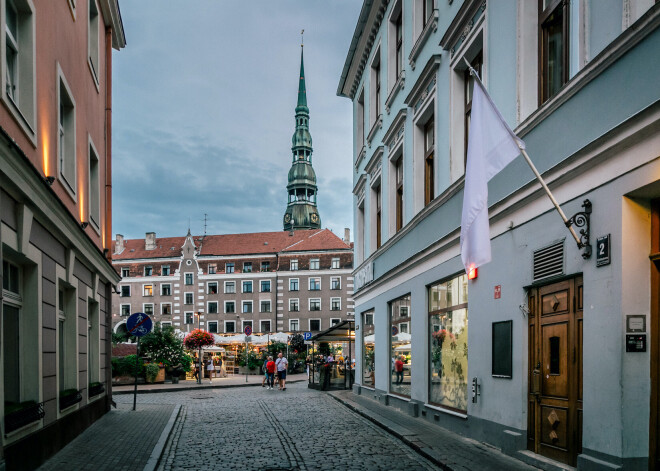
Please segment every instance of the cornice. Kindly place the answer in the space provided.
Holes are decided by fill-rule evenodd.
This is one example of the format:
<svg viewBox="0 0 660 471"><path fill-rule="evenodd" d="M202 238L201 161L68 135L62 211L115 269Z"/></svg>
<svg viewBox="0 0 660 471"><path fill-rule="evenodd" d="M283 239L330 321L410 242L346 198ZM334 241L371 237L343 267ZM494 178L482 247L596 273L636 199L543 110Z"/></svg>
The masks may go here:
<svg viewBox="0 0 660 471"><path fill-rule="evenodd" d="M100 0L100 5L105 22L105 26L111 28L112 40L112 48L119 50L126 46L126 41L124 28L119 7L118 0Z"/></svg>
<svg viewBox="0 0 660 471"><path fill-rule="evenodd" d="M413 114L417 112L423 101L428 97L435 86L436 82L436 72L441 61L441 54L435 54L430 57L422 71L417 81L413 86L409 94L404 101L405 104L413 109Z"/></svg>
<svg viewBox="0 0 660 471"><path fill-rule="evenodd" d="M390 149L393 148L398 141L403 138L403 134L405 126L405 122L407 114L407 108L401 108L398 112L392 121L382 140L383 144L389 147Z"/></svg>
<svg viewBox="0 0 660 471"><path fill-rule="evenodd" d="M409 56L409 62L413 71L415 68L416 60L423 47L431 33L437 31L439 16L438 10L434 9L432 13L432 17L428 20L413 47Z"/></svg>
<svg viewBox="0 0 660 471"><path fill-rule="evenodd" d="M486 6L486 0L466 0L461 6L458 12L444 34L439 44L444 50L450 50L461 37L465 40L465 38L473 26L469 24L480 9L485 10Z"/></svg>
<svg viewBox="0 0 660 471"><path fill-rule="evenodd" d="M382 129L383 121L383 115L379 114L372 126L367 137L367 143L370 147L373 139L378 130Z"/></svg>
<svg viewBox="0 0 660 471"><path fill-rule="evenodd" d="M399 75L396 81L385 102L385 110L389 115L391 106L399 92L401 90L405 87L405 70L402 70Z"/></svg>
<svg viewBox="0 0 660 471"><path fill-rule="evenodd" d="M364 144L357 155L357 156L354 167L357 172L358 170L361 162L364 157L365 157L366 153L366 147Z"/></svg>

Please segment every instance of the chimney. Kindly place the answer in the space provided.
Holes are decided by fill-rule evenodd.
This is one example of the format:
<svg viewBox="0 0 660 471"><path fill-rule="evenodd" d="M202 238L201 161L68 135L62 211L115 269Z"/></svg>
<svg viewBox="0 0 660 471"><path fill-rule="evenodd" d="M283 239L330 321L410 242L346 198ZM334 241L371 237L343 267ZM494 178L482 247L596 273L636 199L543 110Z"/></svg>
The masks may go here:
<svg viewBox="0 0 660 471"><path fill-rule="evenodd" d="M345 228L344 233L344 241L346 244L350 244L350 228Z"/></svg>
<svg viewBox="0 0 660 471"><path fill-rule="evenodd" d="M147 232L145 238L145 249L148 250L154 250L156 247L156 233L154 232Z"/></svg>
<svg viewBox="0 0 660 471"><path fill-rule="evenodd" d="M115 254L119 254L123 252L124 248L124 236L120 234L116 234Z"/></svg>

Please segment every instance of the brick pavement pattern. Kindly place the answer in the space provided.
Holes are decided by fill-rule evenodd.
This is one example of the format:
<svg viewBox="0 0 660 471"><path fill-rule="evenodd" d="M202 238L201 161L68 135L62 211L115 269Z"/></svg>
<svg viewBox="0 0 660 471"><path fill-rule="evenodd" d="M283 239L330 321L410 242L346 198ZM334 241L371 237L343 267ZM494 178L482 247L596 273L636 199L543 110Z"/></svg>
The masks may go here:
<svg viewBox="0 0 660 471"><path fill-rule="evenodd" d="M139 397L139 403L168 404L182 404L181 411L157 469L164 471L193 470L302 470L383 470L404 469L413 471L440 469L408 446L324 393L308 389L305 383L291 385L283 392L261 388L219 389L196 390L143 395ZM130 396L116 396L115 400L129 403Z"/></svg>
<svg viewBox="0 0 660 471"><path fill-rule="evenodd" d="M101 471L130 471L143 469L147 462L151 453L174 409L173 404L143 404L139 397L136 411L132 411L132 395L130 403L120 404L97 421L59 452L41 466L39 470L48 471L52 470Z"/></svg>

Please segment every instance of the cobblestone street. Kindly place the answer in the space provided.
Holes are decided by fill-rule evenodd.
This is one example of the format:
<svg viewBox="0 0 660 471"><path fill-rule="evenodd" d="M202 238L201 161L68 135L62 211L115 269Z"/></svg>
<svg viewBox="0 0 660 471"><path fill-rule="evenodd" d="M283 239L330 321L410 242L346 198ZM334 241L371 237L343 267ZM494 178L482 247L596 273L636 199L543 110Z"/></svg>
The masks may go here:
<svg viewBox="0 0 660 471"><path fill-rule="evenodd" d="M158 470L211 470L215 469L250 470L390 470L394 469L425 470L438 468L398 440L325 394L308 389L305 383L290 385L285 392L257 387L237 389L194 390L171 393L147 394L138 396L138 408L147 404L181 404L181 412L168 440ZM132 395L116 396L117 402L128 403L132 401Z"/></svg>

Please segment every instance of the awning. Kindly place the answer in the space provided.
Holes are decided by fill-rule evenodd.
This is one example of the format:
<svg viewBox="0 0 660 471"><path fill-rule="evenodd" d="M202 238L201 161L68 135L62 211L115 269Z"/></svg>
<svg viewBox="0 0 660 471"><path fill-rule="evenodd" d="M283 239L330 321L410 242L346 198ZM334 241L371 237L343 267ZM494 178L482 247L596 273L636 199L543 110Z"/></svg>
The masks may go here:
<svg viewBox="0 0 660 471"><path fill-rule="evenodd" d="M310 340L317 342L332 342L353 341L355 340L354 321L350 320L345 320L333 326L328 329L313 336Z"/></svg>

